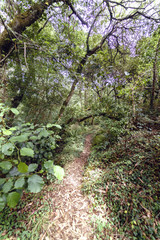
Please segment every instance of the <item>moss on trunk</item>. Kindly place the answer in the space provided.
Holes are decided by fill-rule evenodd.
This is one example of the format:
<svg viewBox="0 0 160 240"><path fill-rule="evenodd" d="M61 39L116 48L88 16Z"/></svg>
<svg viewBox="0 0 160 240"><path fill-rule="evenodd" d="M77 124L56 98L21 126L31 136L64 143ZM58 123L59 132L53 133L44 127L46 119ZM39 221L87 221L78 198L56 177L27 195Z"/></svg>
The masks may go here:
<svg viewBox="0 0 160 240"><path fill-rule="evenodd" d="M54 2L59 2L55 0L46 0L40 3L37 3L30 7L30 9L29 9L23 13L16 15L14 19L8 24L7 29L4 30L0 36L0 53L7 54L13 44L12 38L16 38L15 37L13 33L14 32L21 34L25 29L39 19L42 15L45 9L46 9Z"/></svg>

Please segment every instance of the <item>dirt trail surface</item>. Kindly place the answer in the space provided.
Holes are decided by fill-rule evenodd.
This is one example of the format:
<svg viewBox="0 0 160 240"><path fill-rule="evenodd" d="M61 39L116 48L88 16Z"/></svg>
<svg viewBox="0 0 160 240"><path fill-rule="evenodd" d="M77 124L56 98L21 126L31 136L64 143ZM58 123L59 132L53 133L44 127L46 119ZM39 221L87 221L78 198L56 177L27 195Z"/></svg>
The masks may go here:
<svg viewBox="0 0 160 240"><path fill-rule="evenodd" d="M77 158L71 163L66 166L65 171L65 176L62 184L57 184L57 188L53 193L52 199L54 203L53 211L50 217L50 225L48 229L50 233L48 238L45 235L43 239L62 240L88 240L92 239L92 230L90 226L89 211L89 200L82 194L81 189L82 180L83 176L84 166L90 153L91 139L91 135L88 135L86 138L84 150L81 154L79 158Z"/></svg>

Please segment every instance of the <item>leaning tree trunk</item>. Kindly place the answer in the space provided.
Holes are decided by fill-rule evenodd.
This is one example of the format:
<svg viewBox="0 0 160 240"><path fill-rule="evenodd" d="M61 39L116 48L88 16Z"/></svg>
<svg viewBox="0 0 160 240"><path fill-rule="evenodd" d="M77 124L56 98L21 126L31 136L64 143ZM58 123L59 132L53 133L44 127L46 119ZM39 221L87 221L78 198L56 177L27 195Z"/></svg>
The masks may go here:
<svg viewBox="0 0 160 240"><path fill-rule="evenodd" d="M15 16L14 18L7 26L4 24L5 29L4 30L0 35L0 63L1 63L6 59L8 54L10 54L10 50L11 52L13 47L14 49L14 42L13 40L17 34L21 34L27 27L31 25L39 19L47 8L55 2L61 2L57 0L46 0L48 1L43 1L40 3L36 3L32 6L26 11ZM2 59L2 54L6 55L5 56L4 59Z"/></svg>

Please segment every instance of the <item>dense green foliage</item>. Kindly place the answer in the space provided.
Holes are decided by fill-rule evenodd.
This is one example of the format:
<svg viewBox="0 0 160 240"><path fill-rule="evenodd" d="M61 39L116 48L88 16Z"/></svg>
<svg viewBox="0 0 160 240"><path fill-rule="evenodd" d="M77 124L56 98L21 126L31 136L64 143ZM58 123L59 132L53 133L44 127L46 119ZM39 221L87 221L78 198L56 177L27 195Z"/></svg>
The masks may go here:
<svg viewBox="0 0 160 240"><path fill-rule="evenodd" d="M92 221L97 239L159 239L159 202L158 197L160 146L160 67L160 6L158 2L150 0L121 1L101 0L97 1L53 0L36 1L32 0L2 0L0 4L0 211L3 212L1 220L0 231L3 240L12 235L11 228L16 228L15 236L24 239L38 239L38 233L30 233L31 225L26 228L24 219L26 214L25 204L33 193L41 194L45 185L55 181L63 179L64 173L63 167L83 150L84 136L88 133L93 134L92 151L84 177L83 190L93 198L93 208L101 207L103 214ZM19 211L25 216L18 218L15 227L13 219ZM29 222L34 219L27 216Z"/></svg>
<svg viewBox="0 0 160 240"><path fill-rule="evenodd" d="M53 152L56 147L56 140L60 137L50 128L62 128L58 125L54 124L48 124L45 126L41 126L28 123L21 123L10 128L6 127L5 120L7 113L9 110L14 114L18 115L18 110L14 108L7 108L2 104L0 105L1 111L1 131L0 144L1 148L0 153L1 158L0 167L0 211L2 211L6 204L13 209L19 201L24 189L30 192L35 193L40 192L44 184L43 178L40 175L47 173L47 178L51 178L50 174L51 175L55 175L59 180L62 180L64 173L63 169L59 166L53 165Z"/></svg>

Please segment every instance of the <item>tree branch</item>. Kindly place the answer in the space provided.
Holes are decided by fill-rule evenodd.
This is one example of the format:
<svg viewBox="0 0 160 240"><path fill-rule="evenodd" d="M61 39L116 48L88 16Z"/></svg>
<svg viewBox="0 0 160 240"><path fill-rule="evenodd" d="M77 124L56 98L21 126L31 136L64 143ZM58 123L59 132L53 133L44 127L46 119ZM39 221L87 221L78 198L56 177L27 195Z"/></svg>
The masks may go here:
<svg viewBox="0 0 160 240"><path fill-rule="evenodd" d="M64 0L65 3L69 6L73 13L74 14L76 15L83 25L89 26L88 25L88 23L82 19L82 18L75 9L71 3L70 0Z"/></svg>

